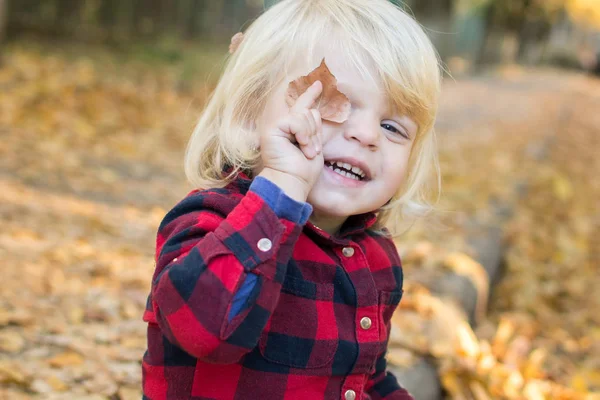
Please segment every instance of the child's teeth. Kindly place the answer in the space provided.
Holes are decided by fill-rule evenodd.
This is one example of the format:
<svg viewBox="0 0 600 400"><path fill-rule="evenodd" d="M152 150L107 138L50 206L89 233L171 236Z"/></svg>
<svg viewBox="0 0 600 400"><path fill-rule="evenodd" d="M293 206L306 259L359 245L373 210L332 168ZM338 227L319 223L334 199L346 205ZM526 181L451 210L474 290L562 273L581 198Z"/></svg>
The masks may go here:
<svg viewBox="0 0 600 400"><path fill-rule="evenodd" d="M358 175L363 176L364 174L362 170L360 168L356 167L352 167L352 172L353 172Z"/></svg>
<svg viewBox="0 0 600 400"><path fill-rule="evenodd" d="M338 161L334 161L332 162L326 162L326 166L331 169L335 172L342 176L359 181L367 175L358 167L355 167L349 164Z"/></svg>

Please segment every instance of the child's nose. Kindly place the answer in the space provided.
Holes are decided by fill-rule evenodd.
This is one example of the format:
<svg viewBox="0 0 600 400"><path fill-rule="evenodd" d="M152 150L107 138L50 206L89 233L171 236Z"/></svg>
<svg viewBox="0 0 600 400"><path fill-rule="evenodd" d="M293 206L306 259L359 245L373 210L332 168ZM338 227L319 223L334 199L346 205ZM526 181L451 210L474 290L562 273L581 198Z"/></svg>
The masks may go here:
<svg viewBox="0 0 600 400"><path fill-rule="evenodd" d="M343 127L344 131L344 135L347 140L356 140L363 146L368 147L373 150L379 147L380 136L381 132L379 121L374 115L369 115L365 112L360 115L355 115L350 117Z"/></svg>

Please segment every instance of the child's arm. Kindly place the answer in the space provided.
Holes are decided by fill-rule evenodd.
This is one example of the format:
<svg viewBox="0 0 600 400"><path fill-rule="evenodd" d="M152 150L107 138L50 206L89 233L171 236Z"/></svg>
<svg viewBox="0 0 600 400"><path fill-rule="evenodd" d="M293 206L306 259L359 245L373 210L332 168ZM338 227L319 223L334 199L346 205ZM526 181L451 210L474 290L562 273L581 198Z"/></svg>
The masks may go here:
<svg viewBox="0 0 600 400"><path fill-rule="evenodd" d="M374 373L369 379L365 387L365 391L370 395L370 399L375 400L414 400L414 398L403 388L399 385L395 376L391 373L387 371L387 362L385 357L386 351L378 357L376 364L376 369ZM388 324L387 331L390 332L391 324L389 321ZM388 342L389 340L389 333L388 335Z"/></svg>
<svg viewBox="0 0 600 400"><path fill-rule="evenodd" d="M308 194L323 169L323 157L320 152L321 120L320 113L312 107L322 90L322 83L316 82L299 97L291 110L272 126L260 127L260 140L263 169L244 198L228 213L231 207L224 207L222 203L234 201L216 191L205 191L189 197L168 213L160 227L157 243L157 266L152 286L151 303L156 322L167 339L196 358L215 363L234 363L257 345L259 338L279 299L281 287L294 246L302 228L313 209L305 202Z"/></svg>
<svg viewBox="0 0 600 400"><path fill-rule="evenodd" d="M225 218L222 204L230 199L215 193L201 192L187 198L167 214L159 230L157 268L152 291L152 306L157 322L167 339L195 357L217 363L232 363L255 347L266 323L278 301L281 286L294 245L311 210L310 205L293 201L267 179L257 178L248 193ZM238 297L237 306L232 305L234 297ZM241 299L238 293L245 290Z"/></svg>

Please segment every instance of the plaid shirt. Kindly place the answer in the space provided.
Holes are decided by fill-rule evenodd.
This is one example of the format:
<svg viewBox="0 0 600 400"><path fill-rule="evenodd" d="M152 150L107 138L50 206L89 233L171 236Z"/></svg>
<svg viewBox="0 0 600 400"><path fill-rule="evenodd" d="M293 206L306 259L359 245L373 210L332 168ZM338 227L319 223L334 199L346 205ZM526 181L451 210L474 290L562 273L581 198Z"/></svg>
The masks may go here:
<svg viewBox="0 0 600 400"><path fill-rule="evenodd" d="M350 217L336 236L329 235L307 221L312 209L309 204L295 202L269 181L261 177L251 180L241 172L233 183L222 189L193 191L164 217L157 234L156 267L144 319L148 324L148 347L143 359L143 398L152 400L223 399L269 400L274 399L409 400L413 399L386 369L385 354L389 337L390 319L402 296L403 277L400 259L393 243L389 238L367 230L375 221L374 213Z"/></svg>

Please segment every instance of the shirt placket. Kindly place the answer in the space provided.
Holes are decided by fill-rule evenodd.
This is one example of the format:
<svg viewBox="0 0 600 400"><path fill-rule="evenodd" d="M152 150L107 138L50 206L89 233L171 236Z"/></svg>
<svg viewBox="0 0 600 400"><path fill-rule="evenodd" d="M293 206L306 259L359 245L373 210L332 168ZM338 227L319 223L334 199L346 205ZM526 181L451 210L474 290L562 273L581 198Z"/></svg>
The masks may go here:
<svg viewBox="0 0 600 400"><path fill-rule="evenodd" d="M377 289L372 278L367 280L353 283L356 289L357 305L354 327L357 341L359 345L358 357L350 375L345 379L341 395L344 400L361 399L366 375L373 373L379 350L379 321ZM350 279L355 271L368 269L366 257L359 246L355 242L351 242L337 250L339 258Z"/></svg>
<svg viewBox="0 0 600 400"><path fill-rule="evenodd" d="M341 396L341 400L358 400L362 399L363 395L363 389L365 385L366 381L366 376L363 374L354 374L356 375L351 375L346 378L342 387Z"/></svg>

